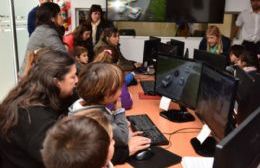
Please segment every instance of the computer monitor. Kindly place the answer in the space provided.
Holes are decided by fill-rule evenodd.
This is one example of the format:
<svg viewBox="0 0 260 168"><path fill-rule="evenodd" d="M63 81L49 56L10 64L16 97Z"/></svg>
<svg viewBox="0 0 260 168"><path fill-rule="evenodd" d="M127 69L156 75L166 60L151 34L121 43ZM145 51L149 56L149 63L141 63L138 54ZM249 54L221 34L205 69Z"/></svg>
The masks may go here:
<svg viewBox="0 0 260 168"><path fill-rule="evenodd" d="M216 152L215 154L213 168L255 168L260 166L260 123L260 106L245 120L235 129L228 135L216 145Z"/></svg>
<svg viewBox="0 0 260 168"><path fill-rule="evenodd" d="M194 57L192 57L196 60L201 61L210 65L216 68L221 70L225 70L225 69L227 65L227 59L225 55L221 55L210 53L206 51L195 49L194 50Z"/></svg>
<svg viewBox="0 0 260 168"><path fill-rule="evenodd" d="M156 67L156 92L161 95L165 96L177 102L180 106L180 110L171 110L165 111L160 113L160 115L172 121L179 122L191 121L195 119L193 116L187 112L185 107L188 107L194 109L196 106L200 80L200 76L202 67L202 64L189 59L185 59L177 57L168 57L159 53L158 55Z"/></svg>
<svg viewBox="0 0 260 168"><path fill-rule="evenodd" d="M150 36L150 39L149 40L145 40L144 43L143 61L143 63L144 67L148 67L149 65L153 65L155 64L155 60L157 56L158 50L158 46L160 43L161 39L156 37Z"/></svg>
<svg viewBox="0 0 260 168"><path fill-rule="evenodd" d="M233 126L232 115L235 99L238 84L238 80L232 76L229 75L211 67L206 65L204 65L202 69L201 78L200 88L199 90L197 107L195 111L199 118L207 124L212 131L215 137L219 140L223 139L231 130Z"/></svg>
<svg viewBox="0 0 260 168"><path fill-rule="evenodd" d="M197 106L195 112L200 119L208 125L212 132L214 137L209 136L206 140L202 143L195 137L191 139L191 143L194 149L199 155L206 156L213 156L215 151L216 138L218 140L223 139L234 127L234 122L232 117L235 98L236 92L237 90L238 80L233 77L205 64L204 63L201 74L200 89L199 89Z"/></svg>
<svg viewBox="0 0 260 168"><path fill-rule="evenodd" d="M185 56L184 55L185 42L174 39L172 39L169 41L169 45L170 44L177 47L177 56L181 57Z"/></svg>
<svg viewBox="0 0 260 168"><path fill-rule="evenodd" d="M254 75L256 76L254 77L250 75L242 69L241 69L237 67L235 70L235 76L239 79L239 83L238 88L236 100L238 106L237 106L235 118L236 118L236 122L239 124L260 105L259 99L260 99L259 79L258 75Z"/></svg>
<svg viewBox="0 0 260 168"><path fill-rule="evenodd" d="M179 56L178 53L178 47L170 44L160 43L159 42L158 49L158 54L164 55L170 57L174 57Z"/></svg>

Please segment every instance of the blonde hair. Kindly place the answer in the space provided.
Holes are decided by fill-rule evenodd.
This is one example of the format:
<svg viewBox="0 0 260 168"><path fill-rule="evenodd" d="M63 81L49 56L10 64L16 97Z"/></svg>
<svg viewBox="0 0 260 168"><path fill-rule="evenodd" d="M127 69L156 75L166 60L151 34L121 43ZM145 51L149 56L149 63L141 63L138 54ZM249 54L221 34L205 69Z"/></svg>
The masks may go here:
<svg viewBox="0 0 260 168"><path fill-rule="evenodd" d="M109 46L102 46L100 47L96 50L95 57L93 61L94 62L103 62L112 63L116 63L118 62L118 58L116 56L114 48Z"/></svg>
<svg viewBox="0 0 260 168"><path fill-rule="evenodd" d="M218 40L216 45L217 47L217 53L215 54L219 54L223 52L223 46L221 38L221 33L218 27L214 25L210 25L212 26L209 26L206 32L206 35L209 35L216 36ZM208 43L207 45L207 51L211 50L210 49L210 47Z"/></svg>

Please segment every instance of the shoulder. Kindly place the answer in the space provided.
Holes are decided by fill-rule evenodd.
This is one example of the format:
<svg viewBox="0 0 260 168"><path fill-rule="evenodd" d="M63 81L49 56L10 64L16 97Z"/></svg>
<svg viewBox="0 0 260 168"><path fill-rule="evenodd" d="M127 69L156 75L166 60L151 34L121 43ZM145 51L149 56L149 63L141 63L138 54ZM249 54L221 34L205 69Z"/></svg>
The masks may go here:
<svg viewBox="0 0 260 168"><path fill-rule="evenodd" d="M30 11L28 15L31 16L32 15L36 15L37 9L38 11L39 6L37 6L32 9Z"/></svg>

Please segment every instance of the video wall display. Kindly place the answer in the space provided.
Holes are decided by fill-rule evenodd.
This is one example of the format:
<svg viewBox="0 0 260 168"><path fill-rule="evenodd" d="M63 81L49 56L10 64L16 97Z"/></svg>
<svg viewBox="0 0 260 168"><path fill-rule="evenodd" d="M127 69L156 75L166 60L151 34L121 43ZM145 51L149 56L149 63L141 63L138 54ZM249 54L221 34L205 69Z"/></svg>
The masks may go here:
<svg viewBox="0 0 260 168"><path fill-rule="evenodd" d="M109 20L118 21L136 21L159 22L173 22L180 23L184 22L195 23L222 23L223 21L225 4L225 0L217 0L219 1L213 0L107 0L107 15Z"/></svg>

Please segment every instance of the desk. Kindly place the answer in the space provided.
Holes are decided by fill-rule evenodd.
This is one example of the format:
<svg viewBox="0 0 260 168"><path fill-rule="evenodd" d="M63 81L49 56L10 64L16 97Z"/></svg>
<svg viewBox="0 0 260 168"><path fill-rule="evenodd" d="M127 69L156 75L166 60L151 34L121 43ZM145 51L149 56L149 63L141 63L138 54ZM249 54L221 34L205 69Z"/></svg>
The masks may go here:
<svg viewBox="0 0 260 168"><path fill-rule="evenodd" d="M177 123L171 122L165 119L159 115L160 110L159 107L160 100L149 100L139 99L138 94L138 93L143 91L140 85L140 78L136 80L138 80L138 85L129 87L129 90L132 95L133 102L133 106L132 109L127 111L125 115L133 115L146 113L151 119L159 129L162 133L170 133L183 128L201 128L202 124L200 120L196 117L192 111L191 112L195 117L195 121L191 122L183 123ZM180 156L198 156L193 149L190 143L190 139L196 136L197 136L199 130L185 130L185 132L194 132L192 133L178 133L171 136L170 142L170 146L160 146ZM128 163L121 165L117 165L114 167L119 168L131 168L131 167ZM182 168L181 164L176 164L178 165L171 166L170 168ZM171 103L170 107L173 108L178 108L177 104L175 103ZM169 139L169 135L165 135L167 139L168 137Z"/></svg>

